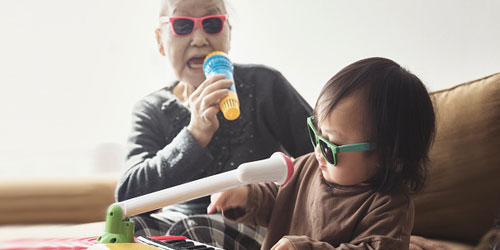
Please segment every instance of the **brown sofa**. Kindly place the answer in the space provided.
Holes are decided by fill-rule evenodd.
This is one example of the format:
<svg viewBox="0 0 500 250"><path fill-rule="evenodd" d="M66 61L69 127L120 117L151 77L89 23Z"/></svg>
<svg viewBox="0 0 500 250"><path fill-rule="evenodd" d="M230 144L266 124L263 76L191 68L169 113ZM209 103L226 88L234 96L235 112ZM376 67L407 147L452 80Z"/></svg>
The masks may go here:
<svg viewBox="0 0 500 250"><path fill-rule="evenodd" d="M432 96L437 112L437 134L431 152L431 169L429 182L424 191L415 197L416 216L413 234L423 236L443 243L453 249L473 249L481 239L494 225L494 219L500 212L500 73L473 81L461 84L449 89L433 92ZM104 229L103 221L107 207L113 202L113 192L118 176L105 176L87 179L0 181L0 241L16 238L33 237L83 237L100 235Z"/></svg>
<svg viewBox="0 0 500 250"><path fill-rule="evenodd" d="M424 191L415 197L415 205L416 213L413 233L417 235L466 243L472 246L477 245L482 236L489 230L494 227L496 216L500 215L500 72L474 81L464 83L448 89L434 92L432 96L437 114L437 131L434 144L430 152L431 164L430 179Z"/></svg>
<svg viewBox="0 0 500 250"><path fill-rule="evenodd" d="M103 232L105 215L108 206L114 202L114 190L118 176L102 176L91 178L52 179L38 180L0 180L0 248L2 241L20 238L86 237L99 235Z"/></svg>

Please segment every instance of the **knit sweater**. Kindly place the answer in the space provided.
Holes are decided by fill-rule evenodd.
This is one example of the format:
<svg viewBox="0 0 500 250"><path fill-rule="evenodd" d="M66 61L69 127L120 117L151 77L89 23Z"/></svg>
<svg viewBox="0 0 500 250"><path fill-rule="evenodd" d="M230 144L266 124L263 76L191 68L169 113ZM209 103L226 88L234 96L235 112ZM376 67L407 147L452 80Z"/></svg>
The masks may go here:
<svg viewBox="0 0 500 250"><path fill-rule="evenodd" d="M178 81L145 97L134 108L132 118L132 128L128 141L127 168L116 188L116 200L121 201L205 177L235 169L242 163L266 158L276 151L284 151L296 158L313 150L306 130L306 118L311 114L312 109L283 76L275 70L261 65L246 65L234 64L234 80L240 104L241 114L239 118L233 121L225 120L220 112L218 113L219 127L206 147L202 147L187 129L190 119L190 112L172 92ZM205 213L209 202L209 197L202 198L174 205L175 210L187 214Z"/></svg>

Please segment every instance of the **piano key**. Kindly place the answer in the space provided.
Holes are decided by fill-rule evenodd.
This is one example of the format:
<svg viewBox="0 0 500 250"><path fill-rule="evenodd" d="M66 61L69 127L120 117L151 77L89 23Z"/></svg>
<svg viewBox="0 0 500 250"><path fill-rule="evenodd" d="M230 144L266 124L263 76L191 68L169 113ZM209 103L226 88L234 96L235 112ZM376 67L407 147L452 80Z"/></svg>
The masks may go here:
<svg viewBox="0 0 500 250"><path fill-rule="evenodd" d="M161 249L174 250L194 249L205 250L225 250L223 249L212 246L195 241L188 239L183 239L165 240L165 241L153 239L152 238L139 236L137 239L139 242L157 247Z"/></svg>

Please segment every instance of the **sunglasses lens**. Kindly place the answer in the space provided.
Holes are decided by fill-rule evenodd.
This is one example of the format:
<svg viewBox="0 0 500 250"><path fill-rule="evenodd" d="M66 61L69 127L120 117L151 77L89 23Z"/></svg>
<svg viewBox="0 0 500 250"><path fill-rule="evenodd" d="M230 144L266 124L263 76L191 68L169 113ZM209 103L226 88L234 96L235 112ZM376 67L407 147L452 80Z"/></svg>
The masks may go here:
<svg viewBox="0 0 500 250"><path fill-rule="evenodd" d="M310 139L312 144L315 149L316 146L316 136L314 132L308 123L307 127Z"/></svg>
<svg viewBox="0 0 500 250"><path fill-rule="evenodd" d="M203 28L207 34L215 34L220 33L223 27L223 23L221 18L213 17L212 18L208 18L203 20L202 22Z"/></svg>
<svg viewBox="0 0 500 250"><path fill-rule="evenodd" d="M334 155L331 149L330 148L324 141L320 140L319 142L321 150L323 155L330 164L334 164L335 163L334 159Z"/></svg>
<svg viewBox="0 0 500 250"><path fill-rule="evenodd" d="M191 33L194 27L194 23L192 20L186 19L177 19L173 22L173 26L174 32L178 35L187 35Z"/></svg>

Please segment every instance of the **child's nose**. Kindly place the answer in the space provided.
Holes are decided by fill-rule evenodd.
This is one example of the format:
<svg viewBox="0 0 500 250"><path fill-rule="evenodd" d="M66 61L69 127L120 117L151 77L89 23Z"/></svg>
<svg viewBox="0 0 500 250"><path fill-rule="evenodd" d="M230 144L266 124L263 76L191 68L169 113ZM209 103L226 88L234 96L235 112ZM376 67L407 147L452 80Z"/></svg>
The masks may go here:
<svg viewBox="0 0 500 250"><path fill-rule="evenodd" d="M320 165L326 165L326 162L322 154L319 144L315 147L314 154L315 152L315 156Z"/></svg>

